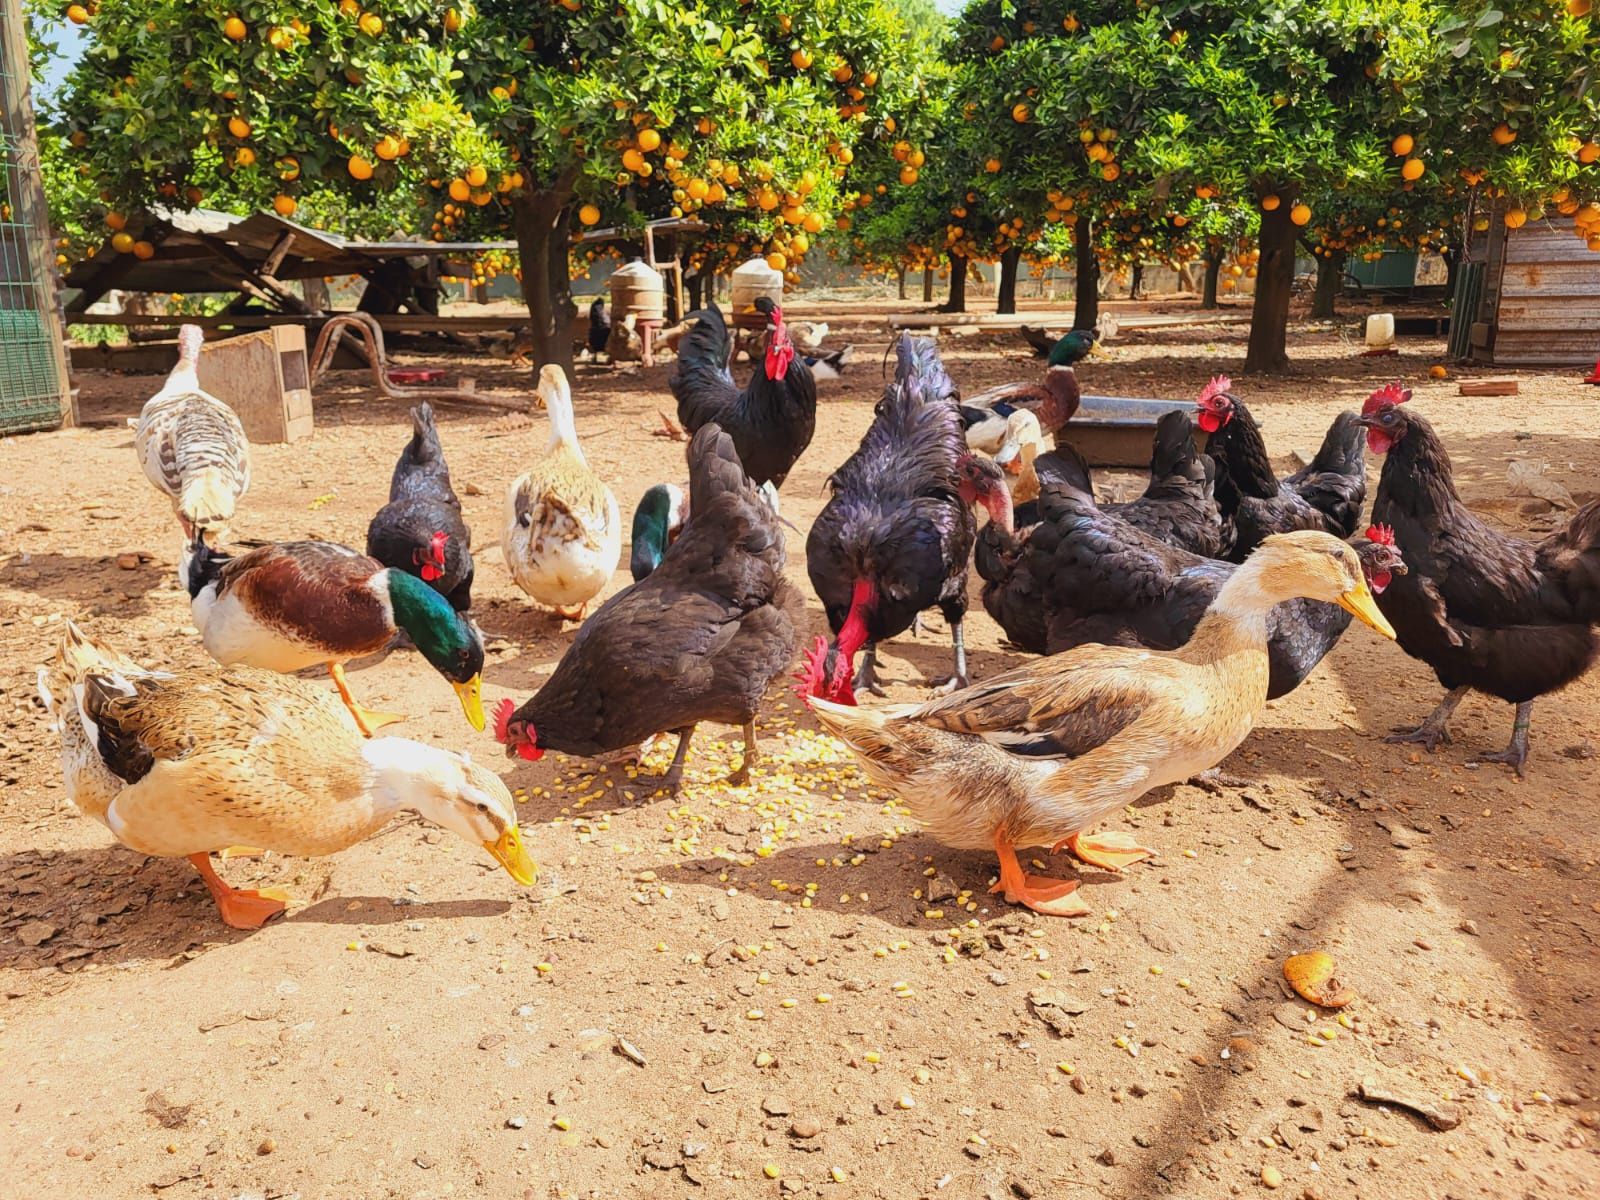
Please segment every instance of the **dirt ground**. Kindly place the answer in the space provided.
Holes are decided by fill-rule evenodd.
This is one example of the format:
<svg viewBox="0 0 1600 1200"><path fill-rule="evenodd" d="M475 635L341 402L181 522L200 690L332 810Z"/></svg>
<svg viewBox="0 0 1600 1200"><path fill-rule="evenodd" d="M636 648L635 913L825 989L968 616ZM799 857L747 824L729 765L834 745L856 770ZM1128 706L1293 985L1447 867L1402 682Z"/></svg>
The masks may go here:
<svg viewBox="0 0 1600 1200"><path fill-rule="evenodd" d="M677 801L651 795L660 754L635 779L559 758L513 764L463 723L453 694L409 652L351 672L364 703L411 714L400 733L483 754L516 790L540 882L521 890L480 851L412 819L331 860L228 860L221 868L236 884L285 883L297 897L286 918L250 935L225 928L187 863L135 855L69 808L33 677L69 616L152 666L205 661L176 575L176 522L139 472L125 423L155 382L97 374L82 378L85 428L0 441L0 1055L5 1077L0 1197L472 1197L1208 1197L1274 1190L1299 1198L1600 1196L1600 1030L1595 752L1600 676L1538 704L1528 781L1465 760L1510 736L1510 707L1476 698L1461 709L1456 744L1431 755L1382 743L1380 734L1423 717L1441 695L1431 671L1357 625L1302 688L1274 705L1226 769L1255 782L1219 796L1186 786L1149 796L1115 822L1159 851L1124 877L1085 876L1091 919L1045 919L989 901L992 856L944 849L859 778L844 753L775 688L760 730L770 755L748 789L719 782L739 756L737 731L703 730ZM1446 438L1465 497L1505 528L1541 532L1558 519L1507 493L1507 464L1531 459L1582 501L1596 492L1600 393L1565 373L1522 373L1520 396L1474 400L1425 375L1441 344L1406 341L1399 359L1365 359L1348 328L1299 328L1292 335L1293 377L1240 383L1279 458L1313 451L1332 415L1398 374ZM360 544L409 427L405 411L347 372L320 389L313 440L260 448L236 535L317 536ZM498 553L503 488L544 438L544 419L450 407L441 417L444 444L478 542L477 618L493 638L484 701L530 695L572 637L514 589ZM683 477L681 447L646 432L670 402L664 367L581 371L575 393L585 449L629 511L646 485ZM1185 398L1242 359L1242 327L1127 331L1081 372L1086 391ZM845 379L823 385L817 437L783 491L784 514L803 531L822 503L823 482L868 425L886 333L835 320L831 345L854 340L862 353ZM1360 997L1340 1018L1286 996L1278 979L1286 954L1326 949ZM944 337L946 363L968 390L1036 371L1015 337ZM939 619L884 648L893 699L916 699L948 665L949 642ZM967 638L978 678L1016 662L975 600ZM405 356L476 376L480 389L528 390L498 361ZM790 572L808 594L801 536L790 534ZM1357 1098L1362 1082L1415 1108Z"/></svg>

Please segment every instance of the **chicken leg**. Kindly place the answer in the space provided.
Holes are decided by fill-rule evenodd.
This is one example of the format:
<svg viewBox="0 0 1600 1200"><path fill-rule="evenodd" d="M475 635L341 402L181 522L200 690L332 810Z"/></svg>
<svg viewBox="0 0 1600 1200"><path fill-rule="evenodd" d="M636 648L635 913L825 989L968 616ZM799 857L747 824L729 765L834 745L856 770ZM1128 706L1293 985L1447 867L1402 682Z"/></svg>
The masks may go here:
<svg viewBox="0 0 1600 1200"><path fill-rule="evenodd" d="M1418 726L1413 729L1398 729L1384 740L1389 744L1412 743L1419 744L1432 754L1440 744L1450 744L1452 740L1448 730L1448 723L1455 710L1471 689L1465 686L1450 690L1431 714Z"/></svg>
<svg viewBox="0 0 1600 1200"><path fill-rule="evenodd" d="M406 720L403 715L370 710L366 709L355 700L348 686L342 663L328 663L327 668L340 694L342 700L351 713L363 735L370 738L378 728Z"/></svg>
<svg viewBox="0 0 1600 1200"><path fill-rule="evenodd" d="M190 863L196 868L217 906L224 923L233 928L246 929L258 929L274 916L285 910L288 894L281 889L245 890L231 888L211 866L209 853L199 853L188 856Z"/></svg>
<svg viewBox="0 0 1600 1200"><path fill-rule="evenodd" d="M963 621L959 616L951 621L951 629L954 671L950 677L936 686L936 690L945 694L952 693L968 686L967 664L964 644Z"/></svg>
<svg viewBox="0 0 1600 1200"><path fill-rule="evenodd" d="M1091 911L1078 896L1073 895L1080 884L1075 880L1062 880L1025 874L1015 852L1015 847L1003 830L995 830L994 844L999 863L999 880L988 890L992 894L1001 893L1008 903L1021 904L1041 914L1070 917L1087 915Z"/></svg>
<svg viewBox="0 0 1600 1200"><path fill-rule="evenodd" d="M729 783L736 786L748 785L750 778L750 769L759 759L759 749L756 735L754 718L744 723L743 730L743 752L740 765L728 778Z"/></svg>
<svg viewBox="0 0 1600 1200"><path fill-rule="evenodd" d="M1519 778L1525 778L1525 764L1528 753L1529 730L1531 721L1532 700L1516 704L1512 738L1506 749L1499 752L1484 753L1471 760L1476 763L1499 763L1511 766Z"/></svg>
<svg viewBox="0 0 1600 1200"><path fill-rule="evenodd" d="M869 641L864 647L862 659L852 686L855 691L866 691L881 698L887 694L877 680L877 668L876 643Z"/></svg>
<svg viewBox="0 0 1600 1200"><path fill-rule="evenodd" d="M660 787L669 796L676 796L681 786L683 766L692 735L695 727L693 725L675 730L679 740L674 757L666 773L662 776Z"/></svg>

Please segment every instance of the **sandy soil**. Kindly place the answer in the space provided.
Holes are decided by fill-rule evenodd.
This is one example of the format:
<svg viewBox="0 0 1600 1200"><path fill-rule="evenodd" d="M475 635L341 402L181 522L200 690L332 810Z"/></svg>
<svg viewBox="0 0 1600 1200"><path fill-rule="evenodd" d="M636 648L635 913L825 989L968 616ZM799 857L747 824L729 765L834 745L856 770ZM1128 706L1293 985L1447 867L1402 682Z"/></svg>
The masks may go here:
<svg viewBox="0 0 1600 1200"><path fill-rule="evenodd" d="M1464 763L1509 736L1510 708L1478 699L1462 708L1457 743L1432 756L1382 744L1380 734L1425 715L1441 692L1428 669L1358 626L1225 766L1254 784L1216 796L1186 786L1147 798L1116 822L1159 850L1125 877L1086 876L1090 920L1048 920L989 902L990 856L947 851L864 786L841 752L775 691L761 731L771 756L746 790L717 783L739 756L736 732L704 730L680 799L653 798L650 774L594 774L581 762L507 763L541 881L521 891L478 850L410 820L331 860L230 860L222 868L236 883L285 883L298 897L287 918L251 935L225 929L187 864L135 855L68 808L32 676L69 616L154 666L204 659L175 579L176 525L138 470L123 421L153 387L147 378L83 378L86 428L0 441L0 1060L6 1080L0 1194L9 1197L928 1197L1208 1197L1275 1189L1295 1197L1544 1197L1600 1194L1595 1127L1600 1115L1594 740L1600 682L1593 676L1536 709L1530 779ZM1424 375L1441 345L1408 342L1399 360L1360 359L1352 333L1299 329L1293 378L1242 383L1276 453L1311 452L1332 415L1398 372L1447 438L1465 495L1505 528L1541 531L1554 519L1507 493L1507 463L1534 459L1582 500L1596 490L1596 393L1564 375L1523 374L1520 397L1470 400ZM321 389L314 440L259 449L239 536L321 536L361 544L408 423L351 373ZM498 558L502 489L543 436L543 420L449 409L443 439L479 543L478 620L494 636L484 701L529 695L572 636L526 604ZM587 450L629 509L646 485L682 477L681 448L645 431L670 403L660 368L580 374L577 417ZM1183 397L1243 356L1240 328L1129 332L1082 374L1092 391ZM851 376L824 386L817 438L784 490L784 513L803 530L820 506L823 481L868 424L885 334L834 325L863 351ZM409 652L351 673L364 702L412 714L401 733L498 755L463 723L451 692ZM1281 960L1308 947L1329 950L1360 997L1339 1021L1280 990ZM948 664L948 642L939 621L885 648L894 699L918 698ZM945 338L951 372L969 389L1033 371L1014 337ZM1014 662L976 603L968 635L979 677ZM459 357L431 360L509 393L525 385L498 364ZM1449 1125L1353 1095L1363 1081L1403 1096ZM791 573L805 585L801 539L791 535Z"/></svg>

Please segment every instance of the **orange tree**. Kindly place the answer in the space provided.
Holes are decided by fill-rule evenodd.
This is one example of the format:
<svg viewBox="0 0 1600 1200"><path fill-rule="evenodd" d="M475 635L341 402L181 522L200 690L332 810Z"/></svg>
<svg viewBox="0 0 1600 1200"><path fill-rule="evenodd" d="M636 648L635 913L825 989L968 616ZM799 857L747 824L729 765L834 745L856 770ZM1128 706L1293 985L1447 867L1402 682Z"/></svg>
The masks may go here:
<svg viewBox="0 0 1600 1200"><path fill-rule="evenodd" d="M203 204L210 187L291 216L307 196L326 189L350 195L356 208L384 194L423 199L413 227L443 237L461 230L510 232L518 244L523 291L533 321L535 362L570 363L569 237L576 227L723 208L736 209L788 262L797 234L833 220L850 146L912 93L899 68L905 44L900 15L881 0L747 0L706 0L690 7L655 0L479 0L344 0L307 6L278 0L100 0L83 8L89 44L68 80L56 127L88 169L109 212L134 237L149 206Z"/></svg>

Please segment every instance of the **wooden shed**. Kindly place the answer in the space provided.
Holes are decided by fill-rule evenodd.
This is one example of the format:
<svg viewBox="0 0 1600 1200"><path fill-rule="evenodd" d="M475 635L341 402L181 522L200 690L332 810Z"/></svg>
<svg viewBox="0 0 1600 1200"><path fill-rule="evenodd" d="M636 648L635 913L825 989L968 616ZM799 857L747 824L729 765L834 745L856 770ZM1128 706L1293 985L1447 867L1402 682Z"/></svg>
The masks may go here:
<svg viewBox="0 0 1600 1200"><path fill-rule="evenodd" d="M1486 236L1475 240L1468 259L1476 259L1482 270L1468 271L1457 291L1459 311L1468 318L1469 344L1463 348L1474 361L1506 366L1591 366L1600 356L1600 254L1589 250L1564 219L1533 222L1517 230L1507 230L1497 213ZM1479 293L1474 305L1471 290Z"/></svg>

